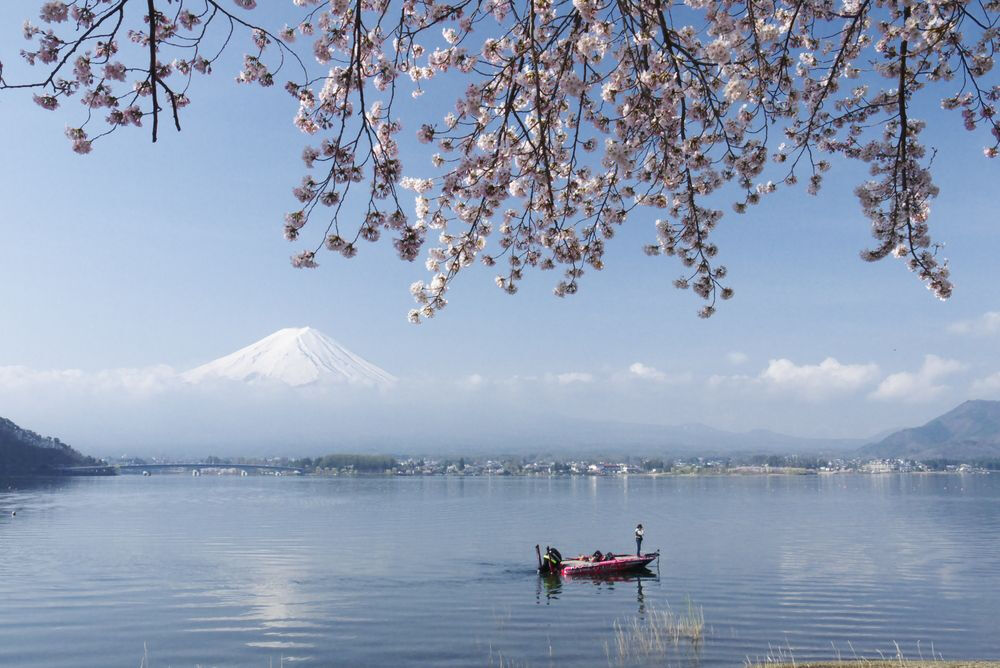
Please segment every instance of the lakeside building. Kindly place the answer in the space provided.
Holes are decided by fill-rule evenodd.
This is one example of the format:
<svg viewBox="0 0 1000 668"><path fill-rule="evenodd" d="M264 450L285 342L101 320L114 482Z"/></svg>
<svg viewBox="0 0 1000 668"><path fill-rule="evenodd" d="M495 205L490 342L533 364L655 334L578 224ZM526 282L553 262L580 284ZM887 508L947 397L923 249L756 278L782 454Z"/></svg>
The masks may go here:
<svg viewBox="0 0 1000 668"><path fill-rule="evenodd" d="M640 475L712 475L839 474L850 473L871 474L945 472L956 473L984 473L1000 470L1000 462L976 464L938 460L923 462L904 459L857 459L764 455L734 457L655 459L637 457L559 460L548 457L534 459L522 458L451 459L410 457L400 460L385 456L351 455L333 455L313 460L303 460L275 457L253 459L208 457L204 460L173 461L162 458L152 458L149 464L163 470L197 467L202 472L239 475L246 470L238 467L267 467L250 473L262 475L280 475L284 469L293 474L337 475L458 476L581 476L602 477ZM126 466L136 469L147 464L145 460L123 456L120 460L104 462L110 467Z"/></svg>

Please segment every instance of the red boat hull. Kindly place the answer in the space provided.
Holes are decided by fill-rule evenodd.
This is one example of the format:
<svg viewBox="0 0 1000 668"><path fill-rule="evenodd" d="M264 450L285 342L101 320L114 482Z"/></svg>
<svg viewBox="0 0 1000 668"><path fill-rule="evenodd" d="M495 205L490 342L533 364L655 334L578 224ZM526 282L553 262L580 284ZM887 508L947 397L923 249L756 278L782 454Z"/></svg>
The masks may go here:
<svg viewBox="0 0 1000 668"><path fill-rule="evenodd" d="M597 561L588 561L580 559L570 559L562 561L557 568L561 575L598 575L631 571L644 568L659 557L659 552L640 556L636 555L619 555L609 560Z"/></svg>

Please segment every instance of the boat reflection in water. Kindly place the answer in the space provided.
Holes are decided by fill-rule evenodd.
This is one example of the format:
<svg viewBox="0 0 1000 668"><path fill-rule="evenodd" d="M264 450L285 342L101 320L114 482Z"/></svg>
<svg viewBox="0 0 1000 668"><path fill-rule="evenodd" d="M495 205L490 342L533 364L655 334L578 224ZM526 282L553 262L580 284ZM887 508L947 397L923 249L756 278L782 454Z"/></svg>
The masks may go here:
<svg viewBox="0 0 1000 668"><path fill-rule="evenodd" d="M688 598L688 613L675 614L668 606L657 605L657 601L665 602L657 593L660 581L659 569L642 568L624 572L605 574L544 574L539 576L536 592L536 604L557 605L560 598L565 594L562 604L578 610L572 617L578 622L581 618L579 607L582 598L586 609L587 587L598 588L592 594L605 594L622 600L632 586L636 604L635 612L621 612L614 618L604 617L609 634L604 644L608 665L662 665L695 668L702 666L703 630L703 619L700 607L695 609ZM646 590L653 586L648 606L646 599ZM600 625L601 616L598 612L594 617Z"/></svg>
<svg viewBox="0 0 1000 668"><path fill-rule="evenodd" d="M643 581L659 582L660 578L658 570L654 571L647 568L643 568L626 572L603 574L544 574L539 577L536 592L537 601L541 604L543 593L546 604L559 599L563 591L573 587L584 586L588 584L611 591L624 586L628 583L634 583L638 608L637 612L640 616L645 613L645 600L643 588Z"/></svg>

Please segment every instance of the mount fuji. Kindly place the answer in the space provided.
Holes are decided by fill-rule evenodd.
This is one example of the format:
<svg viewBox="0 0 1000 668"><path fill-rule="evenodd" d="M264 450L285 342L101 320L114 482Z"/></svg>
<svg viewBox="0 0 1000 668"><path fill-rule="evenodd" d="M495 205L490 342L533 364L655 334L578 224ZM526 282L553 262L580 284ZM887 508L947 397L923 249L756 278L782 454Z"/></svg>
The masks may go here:
<svg viewBox="0 0 1000 668"><path fill-rule="evenodd" d="M186 372L181 376L188 382L195 383L215 379L224 379L248 382L267 381L296 386L327 382L345 382L386 387L394 383L397 378L348 350L332 338L311 327L282 329L244 348Z"/></svg>

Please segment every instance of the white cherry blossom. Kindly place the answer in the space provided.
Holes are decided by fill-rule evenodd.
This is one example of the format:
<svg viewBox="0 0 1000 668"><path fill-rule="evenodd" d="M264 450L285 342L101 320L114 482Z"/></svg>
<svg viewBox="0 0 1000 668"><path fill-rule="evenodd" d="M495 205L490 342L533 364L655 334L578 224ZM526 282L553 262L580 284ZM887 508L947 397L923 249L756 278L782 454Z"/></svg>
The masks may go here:
<svg viewBox="0 0 1000 668"><path fill-rule="evenodd" d="M835 157L866 162L871 176L854 190L876 242L863 259L900 258L941 299L952 293L949 271L929 233L932 200L937 196L919 112L932 104L957 112L962 128L985 133L984 157L993 159L1000 148L994 56L1000 48L1000 1L929 0L686 0L682 9L661 0L486 0L291 0L274 30L258 24L255 0L75 0L37 4L40 26L25 22L23 60L43 72L39 82L8 82L0 64L0 89L28 88L41 110L63 113L77 97L82 121L66 132L74 152L87 154L105 135L125 127L149 127L155 142L161 120L180 128L191 77L211 74L221 52L241 42L246 48L235 82L284 89L292 98L291 119L305 136L302 157L307 174L291 189L295 202L283 225L285 238L307 244L291 258L294 267L313 268L323 250L351 258L367 243L391 243L401 259L414 262L423 252L430 279L409 286L417 305L407 316L414 323L444 308L450 283L477 260L494 269L496 286L513 295L527 270L560 270L553 292L560 297L576 294L586 273L603 269L606 245L627 220L652 227L645 254L674 256L684 273L672 283L704 299L699 315L707 317L732 294L713 234L728 209L748 216L761 198L804 180L806 192L818 194ZM424 95L440 78L454 94L452 109L436 119L423 111ZM402 132L413 133L428 153L407 155L399 148Z"/></svg>

